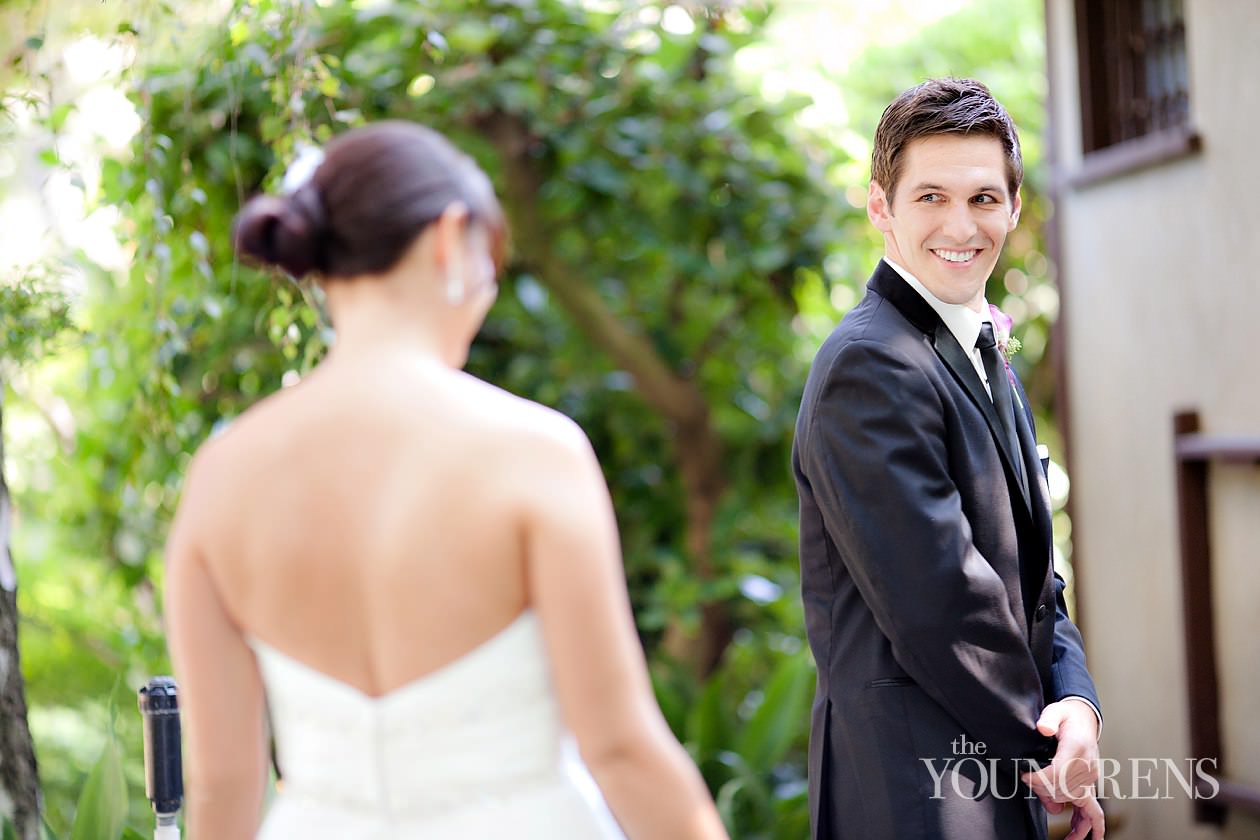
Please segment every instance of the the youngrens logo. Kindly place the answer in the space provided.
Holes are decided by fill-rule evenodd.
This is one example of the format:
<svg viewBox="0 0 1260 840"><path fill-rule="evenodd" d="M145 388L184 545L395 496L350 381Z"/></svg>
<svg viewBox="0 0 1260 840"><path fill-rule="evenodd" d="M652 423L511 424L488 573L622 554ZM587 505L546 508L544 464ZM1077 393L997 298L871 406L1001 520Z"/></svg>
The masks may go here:
<svg viewBox="0 0 1260 840"><path fill-rule="evenodd" d="M1112 758L1098 759L1097 798L1102 799L1173 799L1182 796L1192 799L1212 799L1219 793L1220 785L1214 774L1217 769L1217 758L1183 759L1140 757L1123 761ZM972 799L991 797L999 799L1035 798L1036 794L1020 780L1021 774L1039 768L1033 760L1002 759L988 756L987 745L981 741L971 741L964 735L951 742L953 756L942 758L921 758L932 779L934 800L950 796Z"/></svg>

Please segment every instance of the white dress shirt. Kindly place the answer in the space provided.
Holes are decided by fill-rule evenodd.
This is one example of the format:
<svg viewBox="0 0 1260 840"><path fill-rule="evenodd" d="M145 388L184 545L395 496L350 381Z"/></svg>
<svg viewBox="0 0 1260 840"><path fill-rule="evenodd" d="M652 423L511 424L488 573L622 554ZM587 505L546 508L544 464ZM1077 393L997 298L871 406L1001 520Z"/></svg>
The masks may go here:
<svg viewBox="0 0 1260 840"><path fill-rule="evenodd" d="M991 399L992 395L980 352L976 345L982 326L986 322L992 323L991 313L987 301L982 298L981 312L978 312L963 304L953 304L942 301L934 295L916 278L905 269L885 256L884 261L892 268L935 310L964 351L968 353L975 369ZM998 328L994 324L995 336Z"/></svg>

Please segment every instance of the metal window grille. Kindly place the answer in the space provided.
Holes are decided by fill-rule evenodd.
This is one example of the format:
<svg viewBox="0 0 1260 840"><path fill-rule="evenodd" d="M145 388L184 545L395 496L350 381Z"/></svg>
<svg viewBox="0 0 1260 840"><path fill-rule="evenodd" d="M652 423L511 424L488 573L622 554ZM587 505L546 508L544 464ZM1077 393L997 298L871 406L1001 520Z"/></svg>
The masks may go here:
<svg viewBox="0 0 1260 840"><path fill-rule="evenodd" d="M1080 65L1083 147L1085 154L1186 124L1189 120L1189 104L1184 13L1182 0L1075 0Z"/></svg>

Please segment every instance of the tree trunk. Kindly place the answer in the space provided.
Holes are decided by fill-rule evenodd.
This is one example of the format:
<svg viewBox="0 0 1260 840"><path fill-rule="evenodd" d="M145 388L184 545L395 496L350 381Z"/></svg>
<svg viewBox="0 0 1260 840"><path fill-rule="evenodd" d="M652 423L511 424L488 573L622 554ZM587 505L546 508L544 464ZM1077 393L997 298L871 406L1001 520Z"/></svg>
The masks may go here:
<svg viewBox="0 0 1260 840"><path fill-rule="evenodd" d="M538 212L543 180L528 152L530 132L519 119L498 111L481 118L478 125L494 142L504 168L504 202L512 219L515 245L529 264L539 267L539 279L592 342L632 376L638 393L664 421L673 434L673 456L687 494L685 547L700 581L709 582L715 578L712 554L712 523L726 486L722 468L722 440L711 422L710 407L695 382L677 373L643 334L616 316L578 268L557 257L550 247L554 236ZM689 664L698 678L707 677L717 666L733 635L728 606L720 601L701 604L701 628L698 636L685 632L681 621L673 621L666 628L663 646L670 655Z"/></svg>
<svg viewBox="0 0 1260 840"><path fill-rule="evenodd" d="M704 581L713 581L717 575L713 561L712 526L726 483L722 467L723 445L709 420L707 410L702 420L685 427L675 429L675 457L678 461L686 496L686 548L695 565L697 577ZM698 677L707 677L716 669L734 634L729 608L722 602L701 603L701 630L698 638L683 634L680 623L673 623L667 629L664 641L665 649L674 657L690 663Z"/></svg>
<svg viewBox="0 0 1260 840"><path fill-rule="evenodd" d="M37 768L33 744L27 721L27 711L17 643L18 626L16 596L16 577L9 547L10 503L8 490L3 473L3 383L0 381L0 816L12 822L19 840L39 840L39 792Z"/></svg>

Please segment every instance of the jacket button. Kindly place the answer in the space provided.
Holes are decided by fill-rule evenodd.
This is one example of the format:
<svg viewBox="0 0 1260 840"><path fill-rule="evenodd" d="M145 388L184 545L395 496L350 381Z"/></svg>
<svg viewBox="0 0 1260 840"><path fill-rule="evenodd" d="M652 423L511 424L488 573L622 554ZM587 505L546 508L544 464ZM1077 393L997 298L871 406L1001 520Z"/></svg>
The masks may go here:
<svg viewBox="0 0 1260 840"><path fill-rule="evenodd" d="M1037 606L1034 617L1037 622L1043 621L1049 611L1047 605L1043 603Z"/></svg>

